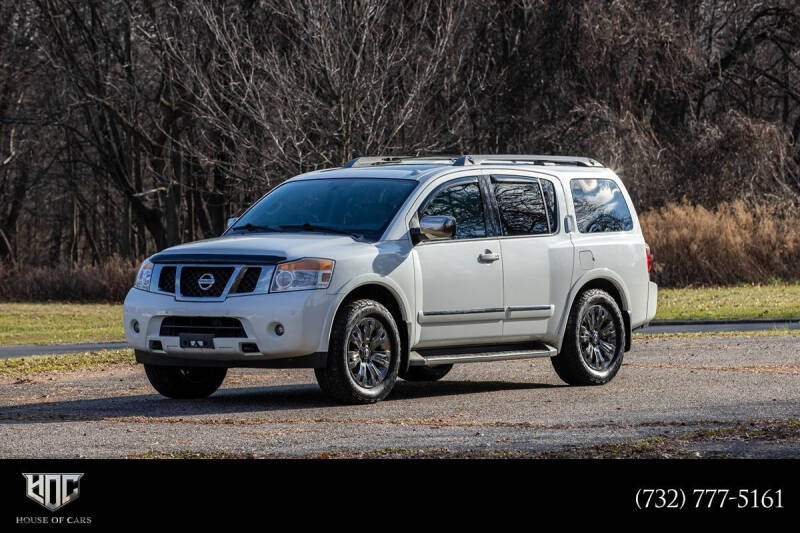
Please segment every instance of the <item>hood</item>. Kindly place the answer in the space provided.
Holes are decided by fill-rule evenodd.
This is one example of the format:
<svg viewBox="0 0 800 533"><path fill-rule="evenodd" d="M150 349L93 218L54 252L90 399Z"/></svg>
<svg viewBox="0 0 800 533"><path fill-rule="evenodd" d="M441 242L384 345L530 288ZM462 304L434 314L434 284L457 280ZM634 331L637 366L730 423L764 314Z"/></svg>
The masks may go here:
<svg viewBox="0 0 800 533"><path fill-rule="evenodd" d="M275 264L282 261L310 257L336 259L341 256L349 256L374 245L370 243L357 242L348 236L313 233L271 233L267 234L229 236L210 239L179 245L163 250L149 259L154 263L259 264Z"/></svg>

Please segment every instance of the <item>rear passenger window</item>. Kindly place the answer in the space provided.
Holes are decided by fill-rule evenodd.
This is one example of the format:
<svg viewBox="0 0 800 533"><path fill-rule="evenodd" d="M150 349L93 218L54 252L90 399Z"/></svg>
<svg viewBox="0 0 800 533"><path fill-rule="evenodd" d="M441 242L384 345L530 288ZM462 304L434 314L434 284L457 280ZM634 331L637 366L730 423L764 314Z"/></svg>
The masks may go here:
<svg viewBox="0 0 800 533"><path fill-rule="evenodd" d="M578 230L582 233L630 231L633 227L633 221L627 204L617 184L607 179L573 179L571 183L571 189L577 222Z"/></svg>
<svg viewBox="0 0 800 533"><path fill-rule="evenodd" d="M514 183L502 182L494 184L494 192L499 212L504 235L518 235L547 234L551 232L545 199L542 194L542 189L538 180Z"/></svg>

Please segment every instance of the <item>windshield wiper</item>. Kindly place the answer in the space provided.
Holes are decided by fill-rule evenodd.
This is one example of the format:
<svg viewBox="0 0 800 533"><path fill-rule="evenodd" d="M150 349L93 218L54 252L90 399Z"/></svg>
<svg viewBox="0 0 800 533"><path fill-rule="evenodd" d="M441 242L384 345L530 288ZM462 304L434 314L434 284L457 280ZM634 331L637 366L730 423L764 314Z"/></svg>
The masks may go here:
<svg viewBox="0 0 800 533"><path fill-rule="evenodd" d="M305 223L301 225L279 225L280 229L285 230L296 230L311 231L347 235L356 240L363 240L364 235L355 231L346 230L328 226L311 224L309 223Z"/></svg>
<svg viewBox="0 0 800 533"><path fill-rule="evenodd" d="M260 225L256 225L249 223L239 226L235 226L231 229L236 230L243 230L251 232L258 231L280 232L282 230L280 229L269 226Z"/></svg>

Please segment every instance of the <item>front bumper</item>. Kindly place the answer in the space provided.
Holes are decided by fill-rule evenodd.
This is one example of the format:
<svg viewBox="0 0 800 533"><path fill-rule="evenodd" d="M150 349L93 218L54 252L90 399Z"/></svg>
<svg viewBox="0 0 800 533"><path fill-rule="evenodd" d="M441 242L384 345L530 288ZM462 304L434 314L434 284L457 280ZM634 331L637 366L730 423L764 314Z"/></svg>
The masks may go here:
<svg viewBox="0 0 800 533"><path fill-rule="evenodd" d="M147 359L150 364L173 364L177 361L213 364L217 362L224 366L269 366L262 364L251 364L247 362L296 358L325 352L327 348L326 337L323 333L336 301L335 295L328 295L324 290L315 290L241 296L218 302L201 302L177 301L173 296L131 289L125 300L123 314L124 328L127 341L136 351L138 360ZM160 334L162 321L169 316L204 317L231 317L240 321L246 334L244 338L215 337L213 349L181 347L178 336L164 336ZM247 352L241 348L247 344L256 344L257 352ZM285 329L282 336L274 331L278 323ZM153 349L153 340L161 343L162 350ZM134 332L133 321L138 321L139 333Z"/></svg>

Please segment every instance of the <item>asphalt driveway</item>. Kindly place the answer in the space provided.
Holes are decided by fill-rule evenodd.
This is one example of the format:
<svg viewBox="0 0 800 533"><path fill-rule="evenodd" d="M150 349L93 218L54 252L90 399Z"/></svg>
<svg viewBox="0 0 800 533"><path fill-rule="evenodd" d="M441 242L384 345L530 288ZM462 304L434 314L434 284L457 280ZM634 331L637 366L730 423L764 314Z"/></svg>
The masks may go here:
<svg viewBox="0 0 800 533"><path fill-rule="evenodd" d="M151 389L140 366L124 365L98 370L40 374L22 378L0 377L0 457L255 456L259 457L382 456L534 456L545 454L603 455L621 444L632 443L655 456L711 456L779 457L800 456L797 431L800 408L800 339L795 335L772 336L637 339L616 379L602 387L569 387L562 384L546 359L460 365L440 382L423 384L400 381L389 400L369 406L341 406L330 402L319 390L310 370L232 370L219 392L202 401L179 401L162 398Z"/></svg>

